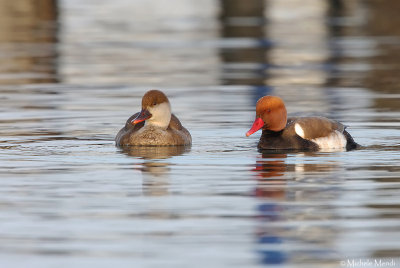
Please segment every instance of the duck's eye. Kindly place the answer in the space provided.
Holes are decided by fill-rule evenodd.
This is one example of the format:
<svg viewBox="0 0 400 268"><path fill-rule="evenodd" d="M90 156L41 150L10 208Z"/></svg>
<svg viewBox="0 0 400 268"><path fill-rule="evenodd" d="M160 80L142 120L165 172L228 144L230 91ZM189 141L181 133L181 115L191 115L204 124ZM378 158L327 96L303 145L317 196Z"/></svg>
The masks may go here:
<svg viewBox="0 0 400 268"><path fill-rule="evenodd" d="M268 109L266 110L268 114L269 113L271 112L271 109Z"/></svg>
<svg viewBox="0 0 400 268"><path fill-rule="evenodd" d="M157 105L157 102L153 102L152 105L153 106Z"/></svg>

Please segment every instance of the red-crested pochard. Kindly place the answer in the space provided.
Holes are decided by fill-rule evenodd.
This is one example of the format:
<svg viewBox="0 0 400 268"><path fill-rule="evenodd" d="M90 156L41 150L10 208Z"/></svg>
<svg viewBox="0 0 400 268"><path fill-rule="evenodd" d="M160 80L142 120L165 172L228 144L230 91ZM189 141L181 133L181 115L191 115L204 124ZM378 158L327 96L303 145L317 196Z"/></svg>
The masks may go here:
<svg viewBox="0 0 400 268"><path fill-rule="evenodd" d="M256 108L256 118L251 128L245 135L249 136L262 128L262 134L258 146L259 149L275 150L309 150L313 151L338 149L347 150L358 148L359 146L345 129L344 125L336 121L323 117L297 117L287 118L287 112L283 100L276 96L264 96L257 101Z"/></svg>
<svg viewBox="0 0 400 268"><path fill-rule="evenodd" d="M164 93L158 90L151 90L146 92L142 99L142 110L129 118L123 128L118 133L115 139L116 145L123 146L173 146L190 145L192 141L191 135L187 129L183 127L179 120L175 115L171 113L171 107L168 99Z"/></svg>

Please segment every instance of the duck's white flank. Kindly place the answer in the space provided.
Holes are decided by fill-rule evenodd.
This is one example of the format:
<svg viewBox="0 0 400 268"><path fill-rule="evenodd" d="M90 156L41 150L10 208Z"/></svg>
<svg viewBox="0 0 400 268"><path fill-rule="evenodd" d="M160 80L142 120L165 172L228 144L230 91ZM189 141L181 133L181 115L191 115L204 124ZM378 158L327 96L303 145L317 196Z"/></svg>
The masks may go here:
<svg viewBox="0 0 400 268"><path fill-rule="evenodd" d="M347 144L347 140L343 134L336 130L329 135L329 136L312 139L312 141L316 143L320 148L321 149L341 149L345 148Z"/></svg>

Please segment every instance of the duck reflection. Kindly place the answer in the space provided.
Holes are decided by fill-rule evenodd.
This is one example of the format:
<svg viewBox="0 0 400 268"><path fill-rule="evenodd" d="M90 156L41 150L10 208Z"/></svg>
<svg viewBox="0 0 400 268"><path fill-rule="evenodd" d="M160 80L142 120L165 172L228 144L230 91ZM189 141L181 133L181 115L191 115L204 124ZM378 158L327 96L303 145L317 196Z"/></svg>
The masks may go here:
<svg viewBox="0 0 400 268"><path fill-rule="evenodd" d="M267 153L261 155L261 159L256 161L256 166L254 170L256 172L258 185L255 191L255 195L258 197L279 198L278 199L284 198L284 193L283 189L286 183L285 179L281 177L284 176L286 168L285 161L284 161L287 156L286 154L281 154ZM266 177L268 180L266 181Z"/></svg>
<svg viewBox="0 0 400 268"><path fill-rule="evenodd" d="M257 208L257 212L259 223L256 229L257 242L264 248L260 251L262 264L281 264L286 262L288 257L286 252L278 249L283 243L283 239L280 228L270 226L265 223L280 221L284 219L283 214L284 207L277 202L276 201L285 199L285 189L286 181L284 175L285 175L286 167L285 159L287 158L287 154L271 153L265 153L260 155L256 162L254 170L256 174L257 184L254 194L261 202ZM266 245L268 249L264 249Z"/></svg>
<svg viewBox="0 0 400 268"><path fill-rule="evenodd" d="M165 161L165 159L181 155L190 151L190 146L128 146L121 148L121 152L127 155L143 159L143 161L138 169L142 172L143 180L142 182L143 194L147 196L161 196L169 194L169 181L170 163Z"/></svg>
<svg viewBox="0 0 400 268"><path fill-rule="evenodd" d="M332 197L333 201L339 190L334 182L337 181L336 171L340 168L336 162L306 163L306 157L313 157L313 153L279 153L261 152L256 161L254 171L257 182L254 194L259 202L257 207L258 223L255 233L261 249L260 252L263 264L280 264L290 262L313 260L317 258L323 261L335 259L334 240L337 234L337 229L326 221L336 219L335 210L328 202ZM294 246L308 244L309 249L301 250L291 250ZM316 221L318 224L308 224L307 221ZM310 206L307 202L315 202L315 205Z"/></svg>
<svg viewBox="0 0 400 268"><path fill-rule="evenodd" d="M125 154L130 156L142 158L147 160L167 159L171 157L181 155L185 153L190 152L190 146L126 146L121 148L121 152Z"/></svg>

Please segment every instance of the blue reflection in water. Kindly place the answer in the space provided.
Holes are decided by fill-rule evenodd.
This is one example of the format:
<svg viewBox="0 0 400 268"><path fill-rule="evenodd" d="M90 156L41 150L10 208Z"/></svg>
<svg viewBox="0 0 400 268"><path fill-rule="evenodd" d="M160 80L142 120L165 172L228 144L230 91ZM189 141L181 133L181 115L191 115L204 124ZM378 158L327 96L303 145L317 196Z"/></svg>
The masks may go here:
<svg viewBox="0 0 400 268"><path fill-rule="evenodd" d="M280 220L280 212L282 211L282 207L275 203L263 203L258 206L257 210L260 216L259 218L264 226L271 221L276 221ZM281 264L286 262L288 258L287 253L280 250L263 249L258 251L261 256L261 262L264 264ZM277 233L264 231L258 233L258 242L261 246L263 245L267 245L269 246L282 244L284 241Z"/></svg>
<svg viewBox="0 0 400 268"><path fill-rule="evenodd" d="M283 188L286 182L278 177L283 176L286 169L286 165L284 159L288 156L285 154L263 154L261 160L257 160L254 169L258 183L255 191L255 195L262 203L257 206L257 213L260 224L259 230L257 232L258 241L257 242L260 246L260 248L267 247L267 249L261 249L257 251L261 256L261 263L266 264L281 264L287 262L288 258L288 253L280 249L285 240L281 236L279 230L267 225L272 222L284 221L282 214L285 208L280 204L274 200L283 198L286 194Z"/></svg>

